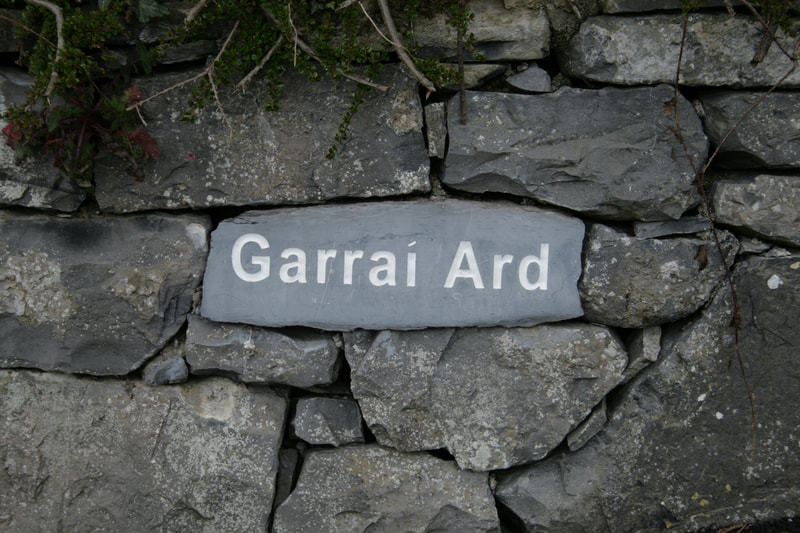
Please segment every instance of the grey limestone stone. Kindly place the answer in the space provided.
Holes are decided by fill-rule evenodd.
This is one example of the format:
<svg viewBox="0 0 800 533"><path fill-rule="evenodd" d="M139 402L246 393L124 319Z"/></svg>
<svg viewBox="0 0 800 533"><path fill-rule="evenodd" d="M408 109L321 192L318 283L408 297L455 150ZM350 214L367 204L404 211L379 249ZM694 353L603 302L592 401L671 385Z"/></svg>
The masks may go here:
<svg viewBox="0 0 800 533"><path fill-rule="evenodd" d="M628 352L629 361L624 373L625 381L629 381L646 367L658 360L661 348L661 328L658 326L649 326L632 331L626 340L625 344Z"/></svg>
<svg viewBox="0 0 800 533"><path fill-rule="evenodd" d="M770 93L743 91L716 91L699 97L704 114L703 121L706 132L712 144L718 146L722 144L713 164L726 168L800 168L800 93L792 91Z"/></svg>
<svg viewBox="0 0 800 533"><path fill-rule="evenodd" d="M0 212L0 339L0 365L7 367L25 367L100 375L122 375L132 371L161 350L185 322L204 268L210 222L202 216L150 214L125 217L102 216L74 217Z"/></svg>
<svg viewBox="0 0 800 533"><path fill-rule="evenodd" d="M529 531L547 530L552 533L587 533L597 531L598 524L610 523L618 531L637 531L652 528L692 532L707 528L767 521L794 515L800 496L800 437L796 430L800 422L797 406L796 347L800 341L796 320L800 298L800 256L791 254L784 257L750 257L735 266L734 282L741 304L740 350L752 392L756 417L755 450L748 394L738 370L729 371L733 343L732 310L729 290L720 290L701 314L688 322L664 329L662 359L641 373L625 387L604 429L576 453L558 454L542 462L501 475L496 493L500 501L517 515Z"/></svg>
<svg viewBox="0 0 800 533"><path fill-rule="evenodd" d="M650 220L677 218L697 202L694 186L694 172L672 130L674 122L668 110L674 96L672 87L662 86L631 89L608 88L597 90L563 88L552 94L530 95L468 92L468 125L461 124L458 105L450 105L448 118L450 143L443 180L444 185L476 193L492 191L528 197L576 211L606 218ZM705 161L707 142L699 119L689 103L680 97L678 106L685 142L695 161Z"/></svg>
<svg viewBox="0 0 800 533"><path fill-rule="evenodd" d="M189 371L188 367L183 357L178 354L172 353L168 354L160 354L146 364L143 371L143 381L150 386L158 386L171 384L184 383L188 379Z"/></svg>
<svg viewBox="0 0 800 533"><path fill-rule="evenodd" d="M353 400L317 397L299 399L296 408L296 413L292 421L292 427L297 437L312 445L329 445L338 446L364 442L361 414L357 403Z"/></svg>
<svg viewBox="0 0 800 533"><path fill-rule="evenodd" d="M296 489L276 512L273 530L277 533L315 532L342 533L382 533L399 532L420 533L442 531L465 533L499 533L499 524L487 474L459 470L455 464L423 453L403 453L373 445L344 447L332 450L317 450L309 453L302 468Z"/></svg>
<svg viewBox="0 0 800 533"><path fill-rule="evenodd" d="M552 83L549 74L544 70L535 65L532 65L523 71L508 77L507 82L514 87L526 91L540 93L552 92Z"/></svg>
<svg viewBox="0 0 800 533"><path fill-rule="evenodd" d="M538 59L547 56L549 52L550 30L547 16L540 9L514 8L506 8L501 0L467 0L466 8L475 15L468 30L475 36L477 50L489 61L508 61ZM442 14L432 17L422 17L414 25L414 35L417 43L423 47L423 52L436 57L452 58L456 57L457 43L457 31L448 23L446 15Z"/></svg>
<svg viewBox="0 0 800 533"><path fill-rule="evenodd" d="M222 531L265 532L271 511L278 454L286 408L284 400L266 388L252 389L219 377L195 382L189 385L151 388L132 382L80 378L63 374L0 370L0 403L4 408L0 423L0 454L4 466L0 471L0 517L5 531L178 531L215 532Z"/></svg>
<svg viewBox="0 0 800 533"><path fill-rule="evenodd" d="M683 8L684 0L600 0L603 13L629 13L670 10L678 11ZM717 8L726 6L729 1L733 6L741 6L740 0L707 0L701 3L701 8Z"/></svg>
<svg viewBox="0 0 800 533"><path fill-rule="evenodd" d="M216 323L190 314L186 345L186 358L193 374L207 374L217 372L233 373L241 380L248 383L272 383L304 388L333 383L337 378L339 352L331 335L309 330L290 331L272 330L248 325Z"/></svg>
<svg viewBox="0 0 800 533"><path fill-rule="evenodd" d="M425 118L427 129L428 153L430 157L444 158L446 153L447 135L446 112L445 104L441 102L426 105L424 109Z"/></svg>
<svg viewBox="0 0 800 533"><path fill-rule="evenodd" d="M751 174L737 173L715 184L712 201L717 221L757 235L765 239L793 246L800 246L800 175Z"/></svg>
<svg viewBox="0 0 800 533"><path fill-rule="evenodd" d="M585 246L584 271L579 286L586 318L603 324L629 328L638 328L675 321L694 312L707 302L713 291L724 278L725 272L713 238L708 234L686 237L655 239L633 237L607 226L596 224L591 227ZM729 266L738 250L738 242L729 232L719 232Z"/></svg>
<svg viewBox="0 0 800 533"><path fill-rule="evenodd" d="M181 124L179 119L186 107L189 87L171 92L145 105L142 112L148 123L148 132L159 141L161 156L146 165L144 179L136 181L126 174L113 154L98 157L96 165L97 201L103 211L126 212L149 209L198 208L231 205L261 205L317 203L335 198L356 197L363 198L424 192L430 189L429 164L422 133L422 110L415 82L398 67L387 66L377 82L391 87L388 93L370 92L352 120L347 139L333 160L325 158L355 89L350 81L309 83L306 76L296 72L287 73L278 112L264 110L268 95L232 92L222 102L231 130L213 104L200 112L194 124ZM146 96L187 78L191 74L182 73L135 80Z"/></svg>
<svg viewBox="0 0 800 533"><path fill-rule="evenodd" d="M579 426L567 435L566 439L569 450L573 452L581 448L595 435L600 431L607 421L607 411L605 398Z"/></svg>
<svg viewBox="0 0 800 533"><path fill-rule="evenodd" d="M508 67L502 64L474 64L468 63L464 65L464 84L465 88L470 89L475 88L491 80L500 76L506 72ZM458 64L445 63L441 65L450 71L454 74L458 74ZM460 82L448 83L444 88L450 90L456 90L460 89Z"/></svg>
<svg viewBox="0 0 800 533"><path fill-rule="evenodd" d="M212 234L210 257L204 279L201 315L212 320L276 327L301 325L328 330L375 329L412 329L455 326L528 325L577 317L582 314L577 290L584 223L577 219L551 211L505 203L484 203L450 200L443 202L422 201L340 205L252 212L221 223Z"/></svg>
<svg viewBox="0 0 800 533"><path fill-rule="evenodd" d="M5 136L0 136L0 205L11 206L20 206L58 211L69 212L77 210L86 198L86 194L64 178L48 159L41 157L19 161L18 156L11 147L7 145ZM33 83L32 77L17 69L5 67L0 69L0 113L5 113L10 106L16 104L24 104L26 100L26 92ZM0 120L0 130L6 126L7 122Z"/></svg>
<svg viewBox="0 0 800 533"><path fill-rule="evenodd" d="M624 349L613 333L601 326L566 323L514 329L432 329L415 332L383 331L376 336L369 350L364 352L363 339L356 339L361 346L346 351L351 368L351 385L365 420L379 443L408 451L447 447L462 468L479 471L506 468L543 458L564 439L621 380L627 359Z"/></svg>
<svg viewBox="0 0 800 533"><path fill-rule="evenodd" d="M589 18L558 57L563 72L570 76L595 82L629 85L672 83L676 74L684 17L680 14L658 14L645 17L622 17L606 15ZM757 64L750 64L763 31L758 22L746 16L732 17L724 13L701 13L689 15L680 82L690 86L724 86L738 88L771 86L785 76L791 67L791 62L776 46L772 46L763 61ZM784 80L783 87L796 87L800 85L800 73L796 70ZM792 38L781 37L791 50Z"/></svg>
<svg viewBox="0 0 800 533"><path fill-rule="evenodd" d="M689 216L676 220L648 222L634 222L634 234L640 238L654 238L674 235L693 234L711 230L711 222L707 216L697 215L699 216Z"/></svg>

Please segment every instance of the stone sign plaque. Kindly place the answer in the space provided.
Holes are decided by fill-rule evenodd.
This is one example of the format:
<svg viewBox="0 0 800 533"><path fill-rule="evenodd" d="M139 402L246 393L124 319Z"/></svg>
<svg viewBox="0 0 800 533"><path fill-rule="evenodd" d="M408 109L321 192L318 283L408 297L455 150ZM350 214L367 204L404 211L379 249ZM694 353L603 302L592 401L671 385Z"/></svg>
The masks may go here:
<svg viewBox="0 0 800 533"><path fill-rule="evenodd" d="M408 329L461 326L530 325L582 316L577 284L581 271L581 254L584 226L580 220L544 210L503 204L490 206L462 201L438 202L398 202L313 207L252 212L224 222L212 233L211 248L203 288L202 315L212 320L268 326L310 326L328 330L375 329Z"/></svg>

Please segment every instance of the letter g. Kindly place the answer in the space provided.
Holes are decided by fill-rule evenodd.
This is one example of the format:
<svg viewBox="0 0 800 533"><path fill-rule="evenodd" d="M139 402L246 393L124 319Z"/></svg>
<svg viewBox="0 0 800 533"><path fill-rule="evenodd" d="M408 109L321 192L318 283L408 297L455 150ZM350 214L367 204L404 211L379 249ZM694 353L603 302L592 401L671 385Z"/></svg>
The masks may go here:
<svg viewBox="0 0 800 533"><path fill-rule="evenodd" d="M245 245L249 243L255 243L263 250L269 248L269 244L266 238L259 234L253 233L249 233L241 236L236 240L232 248L231 257L233 269L236 274L241 280L249 282L256 282L261 281L269 277L270 271L270 260L269 256L252 256L251 263L255 265L260 265L259 270L251 273L245 270L242 263L242 251Z"/></svg>

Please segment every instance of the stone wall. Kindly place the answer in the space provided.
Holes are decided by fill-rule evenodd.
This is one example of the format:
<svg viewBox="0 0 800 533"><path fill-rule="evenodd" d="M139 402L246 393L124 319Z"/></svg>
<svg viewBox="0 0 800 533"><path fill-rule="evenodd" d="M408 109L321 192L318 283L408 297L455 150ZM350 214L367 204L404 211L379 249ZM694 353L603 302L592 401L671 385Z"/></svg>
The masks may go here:
<svg viewBox="0 0 800 533"><path fill-rule="evenodd" d="M689 18L679 94L672 91L683 27L679 1L620 0L580 1L494 0L470 3L477 14L473 29L486 60L467 65L466 124L461 123L459 97L445 91L427 98L399 64L386 65L380 79L392 89L386 94L372 93L354 119L350 138L332 161L324 157L354 88L347 81L311 83L290 73L279 113L264 112L257 87L222 102L233 132L212 105L190 126L177 123L189 90L176 90L146 105L142 114L162 150L141 181L132 180L109 152L98 157L93 194L77 191L44 161L14 165L11 149L0 146L0 525L5 531L539 532L627 532L688 531L782 520L787 530L800 510L800 422L797 354L800 347L800 125L800 70L792 71L777 92L765 93L792 65L775 45L760 64L749 63L760 37L758 25L739 8L735 17L713 6ZM199 316L203 279L211 233L219 223L246 212L325 204L369 205L387 200L432 203L466 200L502 210L531 205L581 221L586 226L579 286L583 317L528 327L444 328L346 331L215 322ZM453 53L440 20L421 22L419 40L433 56ZM716 239L694 184L694 171L719 149L706 181L717 229ZM7 68L2 74L2 107L23 97L25 77ZM189 76L183 71L137 80L146 95ZM756 100L760 102L720 148L723 137ZM734 317L731 285L738 299L739 315ZM683 142L673 133L678 116Z"/></svg>

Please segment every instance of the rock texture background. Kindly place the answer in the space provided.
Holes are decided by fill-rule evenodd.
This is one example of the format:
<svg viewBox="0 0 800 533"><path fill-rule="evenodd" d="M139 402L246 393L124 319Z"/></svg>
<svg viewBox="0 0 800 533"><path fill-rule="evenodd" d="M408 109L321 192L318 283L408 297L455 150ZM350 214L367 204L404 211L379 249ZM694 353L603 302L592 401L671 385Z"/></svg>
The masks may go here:
<svg viewBox="0 0 800 533"><path fill-rule="evenodd" d="M178 125L187 95L175 90L142 111L163 155L135 182L111 156L100 154L93 195L75 190L43 161L15 165L9 147L0 148L0 530L10 531L538 532L555 533L697 531L776 522L797 531L800 509L800 394L797 355L800 348L800 79L796 70L726 140L713 164L707 196L718 228L712 230L693 181L692 163L702 166L740 116L791 66L774 45L760 65L749 64L761 34L742 8L731 18L717 1L690 17L678 100L672 89L681 30L680 1L653 0L470 0L482 62L468 63L467 124L461 123L458 96L444 89L426 100L401 65L386 65L382 75L391 92L370 95L353 122L351 137L332 162L324 157L354 88L347 81L312 83L290 72L280 113L262 111L257 90L223 103L236 135L232 136L214 108L200 112L196 125ZM257 209L325 203L440 202L443 197L503 205L530 205L579 218L586 226L579 286L583 317L531 327L431 328L412 331L328 331L212 322L197 315L210 233L221 221ZM456 41L439 20L419 21L419 41L427 55L451 60ZM137 81L148 94L187 76L182 61L215 54L219 43L203 40L190 55L170 54L177 71ZM26 76L6 67L0 73L0 107L22 99ZM672 133L677 109L685 146ZM730 286L735 288L742 313L734 317Z"/></svg>

